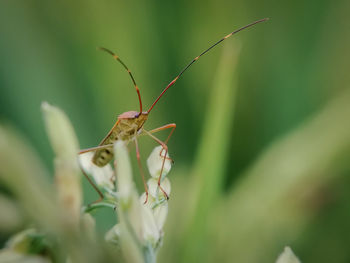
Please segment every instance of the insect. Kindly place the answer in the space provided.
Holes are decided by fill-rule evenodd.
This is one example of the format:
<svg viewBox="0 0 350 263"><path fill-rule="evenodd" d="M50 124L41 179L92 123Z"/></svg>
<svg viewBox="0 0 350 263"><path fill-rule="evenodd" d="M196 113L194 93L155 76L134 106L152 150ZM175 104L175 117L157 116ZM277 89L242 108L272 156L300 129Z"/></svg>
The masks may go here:
<svg viewBox="0 0 350 263"><path fill-rule="evenodd" d="M95 151L92 161L97 166L102 167L109 163L113 158L113 145L115 141L122 140L128 143L135 142L137 161L142 178L146 194L145 204L148 199L148 191L147 186L142 168L138 143L138 136L142 134L149 136L163 147L160 153L163 158L162 168L160 174L162 174L165 161L167 158L168 149L167 144L176 127L175 123L168 124L152 130L148 131L143 128L149 114L160 99L169 88L175 84L175 83L187 69L201 57L214 47L231 36L245 29L254 25L268 20L268 18L264 18L251 23L236 30L227 35L212 45L198 56L193 59L164 89L147 110L143 112L143 108L140 91L131 72L124 62L113 52L105 48L100 48L101 50L106 52L109 54L123 66L128 73L131 79L138 96L139 104L140 108L139 111L128 111L121 114L112 128L106 136L97 147L88 148L80 151L79 154L85 153L91 151ZM162 141L155 136L153 134L166 129L171 129L166 141ZM103 195L96 185L92 181L83 171L84 174L90 183L99 194L100 198L97 202L103 199ZM160 175L158 181L158 186L164 195L167 200L168 196L160 184L161 180L161 176ZM161 154L164 149L165 155Z"/></svg>

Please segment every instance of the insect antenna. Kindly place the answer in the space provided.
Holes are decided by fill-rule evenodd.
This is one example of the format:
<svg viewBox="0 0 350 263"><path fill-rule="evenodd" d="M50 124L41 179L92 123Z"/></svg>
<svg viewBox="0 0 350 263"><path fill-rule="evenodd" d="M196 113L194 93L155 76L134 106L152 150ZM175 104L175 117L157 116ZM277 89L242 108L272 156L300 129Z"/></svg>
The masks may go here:
<svg viewBox="0 0 350 263"><path fill-rule="evenodd" d="M200 55L196 57L181 71L168 85L161 93L148 110L147 113L148 113L152 110L155 105L163 95L179 78L188 68L202 56L217 45L222 42L226 39L235 34L247 28L259 23L269 20L269 18L263 18L265 19L261 19L242 27L232 32L221 39L215 43L207 49L200 54Z"/></svg>
<svg viewBox="0 0 350 263"><path fill-rule="evenodd" d="M142 112L142 102L141 98L140 91L133 76L131 72L124 62L114 53L108 49L103 47L98 47L98 49L108 53L108 54L112 55L114 59L118 61L127 71L129 74L135 88L138 95L139 102L140 108L140 115Z"/></svg>

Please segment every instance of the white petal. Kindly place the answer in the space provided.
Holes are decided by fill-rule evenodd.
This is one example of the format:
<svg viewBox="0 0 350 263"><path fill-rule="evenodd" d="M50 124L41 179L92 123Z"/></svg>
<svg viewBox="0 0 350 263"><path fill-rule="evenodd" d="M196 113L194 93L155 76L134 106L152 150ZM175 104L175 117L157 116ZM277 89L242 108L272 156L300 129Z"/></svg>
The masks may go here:
<svg viewBox="0 0 350 263"><path fill-rule="evenodd" d="M168 211L168 203L166 202L163 203L157 206L153 209L153 214L156 221L157 226L159 230L162 230L167 217Z"/></svg>
<svg viewBox="0 0 350 263"><path fill-rule="evenodd" d="M162 175L162 177L166 176L166 174L170 172L171 166L171 160L167 159L164 160L164 156L165 152L162 147L163 146L159 146L155 147L147 160L147 165L150 173L152 177L157 178L161 175L160 174L162 167L163 161L164 161L164 165ZM165 157L170 158L168 152L166 156ZM160 155L162 150L162 156Z"/></svg>
<svg viewBox="0 0 350 263"><path fill-rule="evenodd" d="M148 195L148 198L147 203L145 203L146 199L146 193L144 192L140 197L140 201L141 205L148 206L146 207L152 208L155 201L156 201L154 197L150 195Z"/></svg>
<svg viewBox="0 0 350 263"><path fill-rule="evenodd" d="M154 247L157 244L160 238L160 232L155 219L152 212L152 209L146 206L142 206L142 212L143 232L143 236L145 241L150 242Z"/></svg>
<svg viewBox="0 0 350 263"><path fill-rule="evenodd" d="M108 164L103 167L99 167L92 163L92 158L94 154L93 152L88 152L83 154L79 155L79 160L83 170L87 173L87 174L92 176L96 184L101 187L106 187L112 190L116 189L115 188L113 181L115 180L115 176L111 166L112 165Z"/></svg>
<svg viewBox="0 0 350 263"><path fill-rule="evenodd" d="M132 240L128 238L135 234L141 241L142 235L142 209L133 179L132 174L131 165L128 152L125 143L121 141L117 141L114 146L114 150L116 162L117 163L116 168L118 187L119 200L119 204L117 207L118 217L120 221L121 225L122 235L125 235L125 239ZM129 229L131 225L132 229Z"/></svg>
<svg viewBox="0 0 350 263"><path fill-rule="evenodd" d="M163 193L158 186L158 179L154 178L150 178L147 183L148 185L149 195L157 199L165 197ZM165 178L160 184L163 190L165 191L168 196L170 196L171 187L170 182L168 178Z"/></svg>
<svg viewBox="0 0 350 263"><path fill-rule="evenodd" d="M281 253L276 262L277 263L300 263L300 261L295 255L289 246L285 247L283 252Z"/></svg>
<svg viewBox="0 0 350 263"><path fill-rule="evenodd" d="M117 224L111 228L105 235L105 240L108 242L115 244L119 244L120 240L121 233L120 232L120 228L121 228L120 224Z"/></svg>

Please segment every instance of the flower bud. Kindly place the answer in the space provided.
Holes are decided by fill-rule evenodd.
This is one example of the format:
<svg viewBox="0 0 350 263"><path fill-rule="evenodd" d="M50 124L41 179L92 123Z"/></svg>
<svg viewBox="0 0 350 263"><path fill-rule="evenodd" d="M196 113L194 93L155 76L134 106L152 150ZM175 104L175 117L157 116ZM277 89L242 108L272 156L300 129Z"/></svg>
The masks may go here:
<svg viewBox="0 0 350 263"><path fill-rule="evenodd" d="M147 160L147 165L150 173L152 177L157 178L161 175L160 174L162 167L164 161L164 167L162 173L162 177L165 177L169 172L171 168L171 161L168 153L167 152L165 162L164 159L165 155L165 151L162 146L159 146L155 147Z"/></svg>
<svg viewBox="0 0 350 263"><path fill-rule="evenodd" d="M149 195L156 199L160 199L160 198L164 197L164 195L162 191L160 189L158 185L158 179L152 178L150 179L149 179L147 183L148 185ZM165 178L160 184L162 188L168 196L170 195L171 187L170 182L168 178Z"/></svg>
<svg viewBox="0 0 350 263"><path fill-rule="evenodd" d="M160 205L156 206L153 210L153 214L158 228L160 231L162 230L166 220L168 212L168 204L169 203L165 202Z"/></svg>
<svg viewBox="0 0 350 263"><path fill-rule="evenodd" d="M92 159L94 154L93 152L88 152L83 154L79 155L79 161L81 165L83 170L88 174L92 176L96 184L100 187L105 187L111 190L115 190L115 187L113 181L115 180L115 176L111 166L112 165L108 164L103 167L99 167L92 163Z"/></svg>
<svg viewBox="0 0 350 263"><path fill-rule="evenodd" d="M160 238L160 232L151 208L146 206L142 206L142 213L143 233L143 240L151 243L154 248L158 242Z"/></svg>
<svg viewBox="0 0 350 263"><path fill-rule="evenodd" d="M283 252L281 253L276 262L277 263L300 263L300 261L295 255L289 246L285 247Z"/></svg>
<svg viewBox="0 0 350 263"><path fill-rule="evenodd" d="M105 235L105 240L110 243L118 245L120 241L121 232L120 228L121 228L120 224L117 224L111 228Z"/></svg>

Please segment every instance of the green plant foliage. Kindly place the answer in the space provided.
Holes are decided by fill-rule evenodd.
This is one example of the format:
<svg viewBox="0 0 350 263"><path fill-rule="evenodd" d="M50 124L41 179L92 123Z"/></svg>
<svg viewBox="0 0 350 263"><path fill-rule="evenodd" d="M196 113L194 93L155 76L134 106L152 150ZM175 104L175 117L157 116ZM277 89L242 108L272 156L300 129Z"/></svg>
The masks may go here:
<svg viewBox="0 0 350 263"><path fill-rule="evenodd" d="M239 33L215 48L198 61L170 88L151 113L144 127L148 130L170 123L176 123L177 127L168 143L169 153L175 164L163 183L171 192L170 200L165 204L155 184L153 172L145 177L154 195L148 211L148 237L154 241L147 243L144 235L138 235L137 252L128 259L153 261L157 256L158 262L211 262L274 263L284 247L290 246L302 263L350 262L350 179L350 121L349 69L350 65L349 0L274 1L214 0L204 1L46 1L2 0L0 6L0 210L0 258L16 262L68 262L121 262L124 247L120 245L120 228L115 225L123 220L115 205L119 186L111 178L114 174L114 162L101 171L92 167L87 154L83 160L76 158L77 149L97 146L122 112L139 109L137 96L128 75L114 59L95 49L102 46L112 50L128 65L140 89L144 109L148 108L166 85L194 58L213 43L234 30L259 18L270 17L269 21ZM130 143L128 156L135 205L144 189L137 167L134 148ZM10 250L7 241L29 228L39 235L23 238L37 255ZM147 172L147 160L156 144L145 136L139 138L142 165ZM98 197L79 171L81 165L105 194L104 202L88 205ZM43 104L44 122L41 117L40 106L44 100L58 106ZM162 232L154 231L154 214ZM164 130L156 136L165 141L168 133Z"/></svg>

